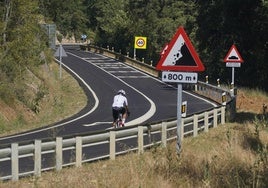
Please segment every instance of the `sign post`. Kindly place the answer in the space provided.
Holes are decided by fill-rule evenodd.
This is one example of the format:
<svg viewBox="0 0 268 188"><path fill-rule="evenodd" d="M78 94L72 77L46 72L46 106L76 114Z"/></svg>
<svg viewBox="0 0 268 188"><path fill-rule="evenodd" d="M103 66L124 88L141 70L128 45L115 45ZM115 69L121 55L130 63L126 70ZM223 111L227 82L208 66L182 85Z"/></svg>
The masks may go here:
<svg viewBox="0 0 268 188"><path fill-rule="evenodd" d="M241 67L241 63L245 62L244 61L242 58L235 45L233 44L227 54L225 58L224 59L225 64L226 62L226 67L231 67L232 69L232 81L231 85L232 89L234 88L235 78L235 67ZM232 92L233 96L235 94ZM235 90L231 90L233 91Z"/></svg>
<svg viewBox="0 0 268 188"><path fill-rule="evenodd" d="M182 98L182 84L179 84L178 82L177 87L177 105L178 103L177 108L177 139L176 150L178 154L181 152L181 134L182 136L181 130L182 114L181 114Z"/></svg>
<svg viewBox="0 0 268 188"><path fill-rule="evenodd" d="M172 39L169 44L165 46L164 50L162 50L161 57L156 67L157 70L162 70L162 81L167 82L179 83L177 85L177 139L176 150L179 155L181 151L181 140L182 132L181 134L182 127L181 129L182 113L182 83L197 83L198 77L197 73L195 71L199 72L205 69L195 50L183 28L184 27L179 27L177 31Z"/></svg>
<svg viewBox="0 0 268 188"><path fill-rule="evenodd" d="M147 37L136 36L135 38L134 47L134 55L133 53L134 59L136 59L136 49L146 49L147 43Z"/></svg>
<svg viewBox="0 0 268 188"><path fill-rule="evenodd" d="M65 51L62 46L62 45L61 43L58 49L57 49L54 55L55 57L59 57L60 65L59 76L61 80L62 77L62 57L67 57L67 55Z"/></svg>

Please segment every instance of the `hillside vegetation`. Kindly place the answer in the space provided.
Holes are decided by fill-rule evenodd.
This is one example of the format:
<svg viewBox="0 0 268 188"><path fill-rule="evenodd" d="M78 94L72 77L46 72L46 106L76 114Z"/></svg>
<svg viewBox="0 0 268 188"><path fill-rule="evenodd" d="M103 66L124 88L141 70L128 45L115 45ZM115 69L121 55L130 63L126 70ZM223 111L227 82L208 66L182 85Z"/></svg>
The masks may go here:
<svg viewBox="0 0 268 188"><path fill-rule="evenodd" d="M12 102L8 103L0 97L0 136L17 133L31 129L37 128L51 124L71 116L80 111L87 104L87 99L82 88L80 87L78 82L68 73L63 70L61 80L59 77L59 65L54 62L48 63L50 64L41 65L34 72L29 70L26 73L22 82L14 82L13 87L20 88L22 92L19 99L13 98L14 94L11 94Z"/></svg>
<svg viewBox="0 0 268 188"><path fill-rule="evenodd" d="M241 89L238 91L237 104L237 117L235 122L221 125L214 129L210 129L208 133L202 133L195 137L188 137L183 140L183 149L180 156L176 156L175 142L169 143L166 149L158 145L146 151L142 156L132 152L118 157L114 160L105 160L84 164L79 168L72 167L66 168L59 172L52 171L43 173L41 177L32 177L21 179L17 182L0 182L0 187L11 188L27 188L32 187L45 188L64 187L69 188L76 187L93 188L102 187L119 188L127 187L131 188L142 187L188 188L195 187L246 187L265 188L268 184L268 116L262 104L268 104L268 96L265 92L246 89Z"/></svg>
<svg viewBox="0 0 268 188"><path fill-rule="evenodd" d="M227 1L217 0L200 1L186 0L151 0L91 0L68 0L64 1L52 0L5 0L0 3L0 136L12 134L53 123L70 116L83 108L87 102L84 94L77 81L64 72L61 80L58 76L58 66L53 63L53 51L48 48L48 35L42 24L55 23L62 36L57 36L59 40L65 37L74 37L79 43L81 34L87 34L89 43L104 47L114 47L115 51L125 54L129 52L132 57L134 36L146 36L148 40L148 46L146 50L137 50L137 59L145 58L145 62L152 62L154 66L159 61L159 54L162 49L170 40L179 26L184 26L206 69L204 73L200 73L200 79L208 75L210 80L220 79L222 83L230 84L231 72L222 61L232 44L236 44L245 62L236 71L236 85L254 89L239 89L237 101L237 119L233 122L216 128L207 133L203 133L194 138L186 138L183 142L183 151L179 158L175 153L175 143L171 143L165 148L155 146L141 155L134 153L118 157L115 161L100 161L89 164L84 164L82 168L67 168L59 172L44 172L41 178L32 177L23 179L17 182L0 182L0 187L136 187L263 187L268 187L267 136L267 108L268 100L267 93L255 90L259 88L268 91L268 68L267 64L268 50L268 0L231 0Z"/></svg>
<svg viewBox="0 0 268 188"><path fill-rule="evenodd" d="M22 93L22 88L12 87L15 82L22 81L25 73L51 60L53 54L48 51L49 40L44 24L55 24L57 29L57 38L60 42L62 38L74 38L76 42L81 42L81 35L87 34L86 42L106 48L113 48L117 52L133 56L134 40L135 36L147 36L147 50L136 50L136 59L144 59L145 63L151 63L155 66L159 60L161 51L170 41L179 26L183 26L206 68L199 78L204 78L208 74L210 81L219 79L226 84L231 84L231 70L224 65L223 60L231 46L235 44L245 62L236 71L236 84L253 88L260 88L267 91L268 69L267 63L268 51L267 41L268 37L268 0L231 0L227 1L217 0L200 1L192 0L107 0L67 0L63 1L53 0L6 0L0 2L0 81L0 98L10 101L9 96L13 93L15 98L20 100Z"/></svg>

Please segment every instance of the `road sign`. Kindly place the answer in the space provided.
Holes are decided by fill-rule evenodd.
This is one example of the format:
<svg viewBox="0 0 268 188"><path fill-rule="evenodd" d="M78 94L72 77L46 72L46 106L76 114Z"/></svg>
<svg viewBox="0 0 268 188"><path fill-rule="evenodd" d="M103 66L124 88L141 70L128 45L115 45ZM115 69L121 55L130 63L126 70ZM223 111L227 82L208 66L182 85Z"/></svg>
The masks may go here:
<svg viewBox="0 0 268 188"><path fill-rule="evenodd" d="M235 78L234 77L234 72L235 67L239 67L242 65L240 64L244 62L244 60L242 58L235 45L233 44L229 50L226 56L225 55L224 62L226 63L226 67L232 67L232 83L230 84L234 85Z"/></svg>
<svg viewBox="0 0 268 188"><path fill-rule="evenodd" d="M197 83L198 78L198 74L193 72L175 72L167 71L163 71L162 74L162 81L164 82L181 83Z"/></svg>
<svg viewBox="0 0 268 188"><path fill-rule="evenodd" d="M236 63L242 63L245 61L242 58L235 45L233 44L227 54L225 58L224 57L224 62L227 63L227 62Z"/></svg>
<svg viewBox="0 0 268 188"><path fill-rule="evenodd" d="M81 39L85 40L87 37L87 35L83 34L81 35Z"/></svg>
<svg viewBox="0 0 268 188"><path fill-rule="evenodd" d="M226 67L241 67L241 63L237 62L226 62Z"/></svg>
<svg viewBox="0 0 268 188"><path fill-rule="evenodd" d="M160 54L162 56L163 56L168 48L168 44L166 44L162 50Z"/></svg>
<svg viewBox="0 0 268 188"><path fill-rule="evenodd" d="M157 70L169 70L188 71L198 71L196 72L203 71L205 69L203 65L192 44L184 30L183 27L179 27L176 33L169 44L165 52L158 63L156 67Z"/></svg>
<svg viewBox="0 0 268 188"><path fill-rule="evenodd" d="M54 54L55 57L59 57L60 66L60 70L59 73L60 71L59 75L61 79L62 77L62 57L67 57L67 55L64 49L61 44L60 45Z"/></svg>
<svg viewBox="0 0 268 188"><path fill-rule="evenodd" d="M134 48L137 49L146 49L147 37L143 37L137 36L135 38Z"/></svg>
<svg viewBox="0 0 268 188"><path fill-rule="evenodd" d="M67 57L67 55L63 47L62 46L61 44L57 49L55 53L54 54L55 57Z"/></svg>

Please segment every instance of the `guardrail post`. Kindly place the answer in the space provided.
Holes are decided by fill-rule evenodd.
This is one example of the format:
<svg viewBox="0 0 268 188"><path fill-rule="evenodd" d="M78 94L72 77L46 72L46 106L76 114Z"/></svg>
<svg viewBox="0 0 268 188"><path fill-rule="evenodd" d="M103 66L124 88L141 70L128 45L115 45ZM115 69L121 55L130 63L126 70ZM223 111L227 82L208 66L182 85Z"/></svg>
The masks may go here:
<svg viewBox="0 0 268 188"><path fill-rule="evenodd" d="M34 153L35 151L34 156L34 175L38 177L42 176L41 175L41 140L35 140L35 144L34 145L35 149Z"/></svg>
<svg viewBox="0 0 268 188"><path fill-rule="evenodd" d="M217 109L214 109L213 112L213 126L214 128L217 127L218 116L217 115Z"/></svg>
<svg viewBox="0 0 268 188"><path fill-rule="evenodd" d="M56 170L58 171L62 169L62 137L57 137L56 140Z"/></svg>
<svg viewBox="0 0 268 188"><path fill-rule="evenodd" d="M220 79L218 77L217 82L217 86L220 87Z"/></svg>
<svg viewBox="0 0 268 188"><path fill-rule="evenodd" d="M207 110L205 113L204 111L204 132L208 132L209 128L208 114Z"/></svg>
<svg viewBox="0 0 268 188"><path fill-rule="evenodd" d="M199 85L195 84L195 92L198 92L198 86Z"/></svg>
<svg viewBox="0 0 268 188"><path fill-rule="evenodd" d="M198 115L194 115L193 119L194 117L194 121L193 124L194 122L193 129L193 135L195 138L198 134Z"/></svg>
<svg viewBox="0 0 268 188"><path fill-rule="evenodd" d="M166 147L167 145L167 122L162 122L161 127L161 142L163 147Z"/></svg>
<svg viewBox="0 0 268 188"><path fill-rule="evenodd" d="M18 143L12 143L11 148L11 157L12 173L12 181L17 181L19 178L19 162L18 157L19 153L18 148Z"/></svg>
<svg viewBox="0 0 268 188"><path fill-rule="evenodd" d="M141 154L144 152L143 145L144 147L143 136L143 126L138 126L138 153Z"/></svg>
<svg viewBox="0 0 268 188"><path fill-rule="evenodd" d="M225 124L225 106L222 106L221 109L221 124Z"/></svg>
<svg viewBox="0 0 268 188"><path fill-rule="evenodd" d="M116 141L116 136L115 131L110 131L110 158L111 160L115 160L116 147L116 143L115 145Z"/></svg>
<svg viewBox="0 0 268 188"><path fill-rule="evenodd" d="M76 167L81 167L82 165L82 137L78 136L77 138L76 136Z"/></svg>

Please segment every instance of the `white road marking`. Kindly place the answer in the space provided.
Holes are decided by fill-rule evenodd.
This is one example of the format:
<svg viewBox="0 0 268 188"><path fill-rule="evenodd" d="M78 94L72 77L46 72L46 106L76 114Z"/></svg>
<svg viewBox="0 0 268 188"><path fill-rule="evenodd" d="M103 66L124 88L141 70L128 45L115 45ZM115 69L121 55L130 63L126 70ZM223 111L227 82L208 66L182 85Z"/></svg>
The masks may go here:
<svg viewBox="0 0 268 188"><path fill-rule="evenodd" d="M95 123L88 124L84 124L82 125L86 127L93 126L103 124L112 124L112 122L93 122Z"/></svg>
<svg viewBox="0 0 268 188"><path fill-rule="evenodd" d="M127 126L139 124L147 120L153 116L156 111L156 107L154 102L148 97L140 91L135 88L116 76L103 69L102 70L109 74L115 78L119 80L129 87L131 88L140 94L149 101L150 105L150 109L143 115L138 118L135 119L131 121L125 123L125 126ZM101 68L93 63L94 62L88 61L86 62L88 62L97 67L98 68L102 69ZM134 70L137 70L127 65L125 65L125 66L130 68ZM71 55L78 57L76 58L84 59L77 56L74 54ZM137 71L140 72L142 74L147 76L146 74L141 72L142 71ZM98 55L102 57L106 58L108 57L102 56L98 54Z"/></svg>
<svg viewBox="0 0 268 188"><path fill-rule="evenodd" d="M17 135L13 135L0 138L0 140L8 139L20 136L23 136L31 134L36 133L47 130L54 128L56 128L67 124L73 122L82 118L90 114L94 111L95 111L99 104L99 100L96 94L95 93L87 83L76 73L73 70L63 63L61 64L68 69L70 71L78 78L79 78L86 87L92 94L95 100L95 103L92 109L83 115L71 120L64 123L59 124L49 127L32 131L25 133L24 133ZM59 62L56 58L55 60ZM68 51L67 53L69 53Z"/></svg>
<svg viewBox="0 0 268 188"><path fill-rule="evenodd" d="M111 73L137 73L137 71L108 71Z"/></svg>

